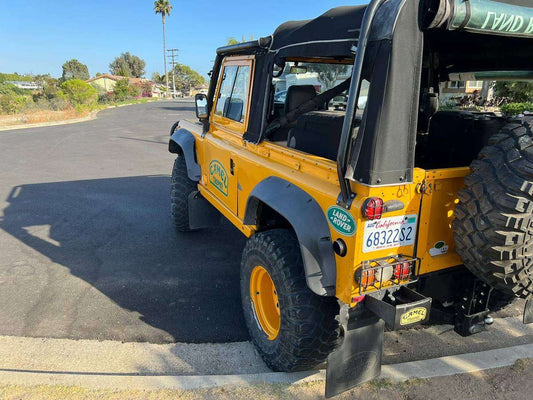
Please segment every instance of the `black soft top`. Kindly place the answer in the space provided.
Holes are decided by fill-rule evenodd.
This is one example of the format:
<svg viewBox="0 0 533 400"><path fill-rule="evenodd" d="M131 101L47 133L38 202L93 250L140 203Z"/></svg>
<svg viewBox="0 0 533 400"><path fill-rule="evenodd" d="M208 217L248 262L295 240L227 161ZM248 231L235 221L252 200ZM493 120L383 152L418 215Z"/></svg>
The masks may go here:
<svg viewBox="0 0 533 400"><path fill-rule="evenodd" d="M328 57L347 57L352 56L351 48L356 43L359 36L363 17L367 6L344 6L331 9L318 17L310 20L292 21L286 22L279 26L272 36L271 52L275 52L281 57L291 56L296 57L300 56L317 55Z"/></svg>

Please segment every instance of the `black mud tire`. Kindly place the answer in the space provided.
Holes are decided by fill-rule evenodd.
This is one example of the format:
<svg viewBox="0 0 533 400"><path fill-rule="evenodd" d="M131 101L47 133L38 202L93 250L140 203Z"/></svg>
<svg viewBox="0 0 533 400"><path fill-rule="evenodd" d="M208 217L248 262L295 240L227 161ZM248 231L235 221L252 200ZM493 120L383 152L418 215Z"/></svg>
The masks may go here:
<svg viewBox="0 0 533 400"><path fill-rule="evenodd" d="M478 159L471 164L472 173L465 178L465 188L459 192L459 201L455 210L455 219L452 224L455 240L456 250L461 257L465 265L476 277L505 294L527 299L533 292L533 117L526 117L507 125L496 135L490 139L489 145L483 148Z"/></svg>
<svg viewBox="0 0 533 400"><path fill-rule="evenodd" d="M241 267L241 294L245 319L252 340L266 364L274 371L290 372L308 370L320 365L335 348L339 339L339 325L336 317L340 311L336 298L318 296L309 289L306 282L300 248L294 232L287 229L274 229L258 233L249 239L243 252ZM277 290L280 307L281 324L279 333L275 340L270 340L257 322L250 297L250 279L252 271L257 264L263 266L269 273Z"/></svg>
<svg viewBox="0 0 533 400"><path fill-rule="evenodd" d="M197 190L197 183L188 178L185 158L182 156L178 156L174 163L171 179L171 214L175 229L179 232L186 232L191 231L189 226L188 197L190 193Z"/></svg>

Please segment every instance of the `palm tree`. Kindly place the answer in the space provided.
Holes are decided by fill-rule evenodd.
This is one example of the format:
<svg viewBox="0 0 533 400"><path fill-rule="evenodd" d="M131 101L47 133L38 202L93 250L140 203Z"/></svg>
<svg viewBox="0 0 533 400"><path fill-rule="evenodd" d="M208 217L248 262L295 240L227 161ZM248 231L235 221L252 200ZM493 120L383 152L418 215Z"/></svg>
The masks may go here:
<svg viewBox="0 0 533 400"><path fill-rule="evenodd" d="M172 5L171 5L169 0L155 0L154 3L154 10L156 14L162 14L163 36L163 45L164 67L166 87L166 95L168 98L168 79L166 57L166 49L165 28L166 16L169 16L172 9Z"/></svg>

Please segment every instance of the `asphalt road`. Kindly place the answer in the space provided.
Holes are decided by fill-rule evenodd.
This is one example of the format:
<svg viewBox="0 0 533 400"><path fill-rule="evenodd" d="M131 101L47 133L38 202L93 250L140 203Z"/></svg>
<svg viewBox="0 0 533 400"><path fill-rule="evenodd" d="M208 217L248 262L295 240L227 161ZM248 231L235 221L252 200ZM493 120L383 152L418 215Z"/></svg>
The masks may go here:
<svg viewBox="0 0 533 400"><path fill-rule="evenodd" d="M240 306L239 265L245 238L229 224L197 233L176 235L171 225L169 202L169 175L174 157L167 150L169 128L176 120L194 117L192 103L176 102L158 102L101 111L96 120L70 125L0 132L0 335L132 341L166 342L222 342L248 340Z"/></svg>

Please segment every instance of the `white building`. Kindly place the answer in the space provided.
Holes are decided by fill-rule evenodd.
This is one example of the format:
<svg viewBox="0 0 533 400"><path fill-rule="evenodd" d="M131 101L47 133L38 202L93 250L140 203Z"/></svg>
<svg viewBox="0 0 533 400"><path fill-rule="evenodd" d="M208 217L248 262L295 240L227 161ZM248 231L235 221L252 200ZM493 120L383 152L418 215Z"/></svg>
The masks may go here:
<svg viewBox="0 0 533 400"><path fill-rule="evenodd" d="M14 85L18 88L22 89L31 90L37 90L41 89L41 86L36 83L36 82L20 81L5 81L5 83Z"/></svg>

